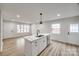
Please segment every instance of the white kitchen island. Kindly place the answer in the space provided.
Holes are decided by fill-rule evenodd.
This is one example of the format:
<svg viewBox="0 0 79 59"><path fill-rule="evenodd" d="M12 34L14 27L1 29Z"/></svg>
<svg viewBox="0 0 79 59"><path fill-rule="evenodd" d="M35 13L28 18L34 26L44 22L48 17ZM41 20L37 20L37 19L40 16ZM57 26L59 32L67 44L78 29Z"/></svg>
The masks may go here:
<svg viewBox="0 0 79 59"><path fill-rule="evenodd" d="M39 37L36 37L35 35L24 37L25 41L25 55L28 56L36 56L42 52L50 43L50 39L49 36L50 38L49 34L45 33L47 34L40 34L44 36Z"/></svg>

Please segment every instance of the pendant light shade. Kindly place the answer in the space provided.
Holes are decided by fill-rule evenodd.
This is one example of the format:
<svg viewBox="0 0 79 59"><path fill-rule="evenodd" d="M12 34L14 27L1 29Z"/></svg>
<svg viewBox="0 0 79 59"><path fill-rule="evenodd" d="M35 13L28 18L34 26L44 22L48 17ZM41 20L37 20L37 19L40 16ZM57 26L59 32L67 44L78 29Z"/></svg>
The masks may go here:
<svg viewBox="0 0 79 59"><path fill-rule="evenodd" d="M40 25L41 24L44 22L40 21Z"/></svg>
<svg viewBox="0 0 79 59"><path fill-rule="evenodd" d="M42 15L42 13L39 14Z"/></svg>

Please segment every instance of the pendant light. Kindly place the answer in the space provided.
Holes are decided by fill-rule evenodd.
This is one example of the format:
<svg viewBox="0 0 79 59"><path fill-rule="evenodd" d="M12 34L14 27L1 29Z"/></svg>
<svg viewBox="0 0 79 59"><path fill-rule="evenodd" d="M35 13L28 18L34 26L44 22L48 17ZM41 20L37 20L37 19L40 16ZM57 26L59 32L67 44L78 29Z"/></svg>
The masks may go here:
<svg viewBox="0 0 79 59"><path fill-rule="evenodd" d="M42 19L42 13L40 13L40 24L43 24Z"/></svg>

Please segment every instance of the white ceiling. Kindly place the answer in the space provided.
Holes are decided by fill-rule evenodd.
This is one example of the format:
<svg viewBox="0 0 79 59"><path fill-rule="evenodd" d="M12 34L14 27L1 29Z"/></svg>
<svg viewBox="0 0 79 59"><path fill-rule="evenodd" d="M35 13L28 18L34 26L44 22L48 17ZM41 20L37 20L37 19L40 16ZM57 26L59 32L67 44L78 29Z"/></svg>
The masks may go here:
<svg viewBox="0 0 79 59"><path fill-rule="evenodd" d="M39 22L40 20L40 16L39 14L42 10L43 16L43 21L53 20L66 17L78 16L79 14L79 5L76 3L15 3L17 4L13 3L8 3L10 4L5 3L4 4L0 4L2 7L2 14L4 19L7 20L16 21L20 21L24 22L29 23ZM19 14L20 16L20 18L17 18L16 15ZM60 17L57 16L57 14L60 14Z"/></svg>

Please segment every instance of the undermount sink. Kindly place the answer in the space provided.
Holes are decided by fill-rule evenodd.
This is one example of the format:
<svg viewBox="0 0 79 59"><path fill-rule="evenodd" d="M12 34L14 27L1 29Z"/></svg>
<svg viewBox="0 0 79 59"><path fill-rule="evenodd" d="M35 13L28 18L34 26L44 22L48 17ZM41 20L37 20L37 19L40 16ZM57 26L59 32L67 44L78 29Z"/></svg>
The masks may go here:
<svg viewBox="0 0 79 59"><path fill-rule="evenodd" d="M39 35L35 37L41 37L45 35Z"/></svg>

